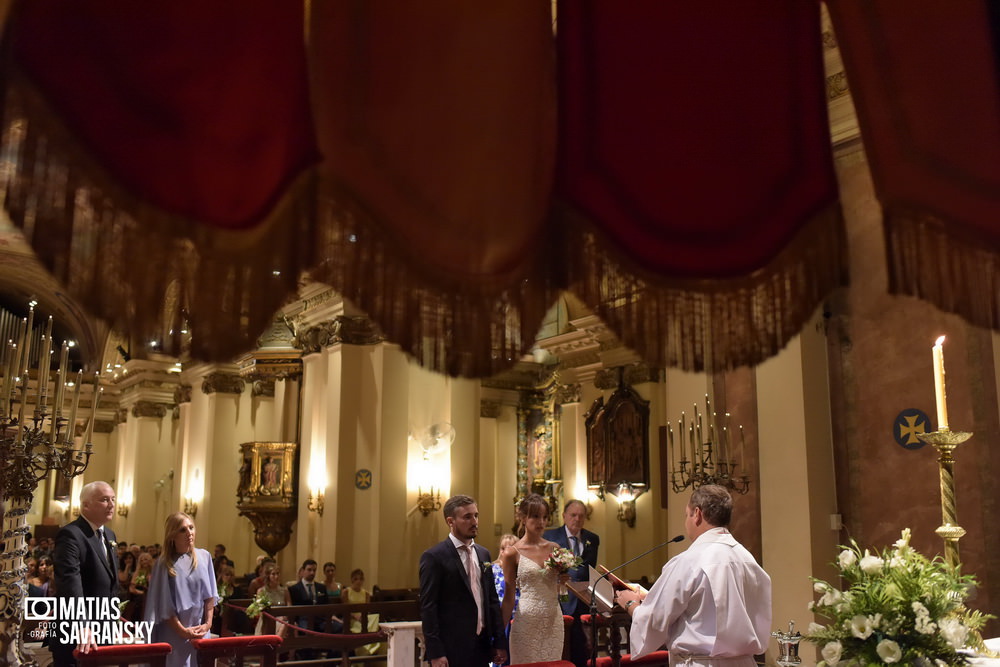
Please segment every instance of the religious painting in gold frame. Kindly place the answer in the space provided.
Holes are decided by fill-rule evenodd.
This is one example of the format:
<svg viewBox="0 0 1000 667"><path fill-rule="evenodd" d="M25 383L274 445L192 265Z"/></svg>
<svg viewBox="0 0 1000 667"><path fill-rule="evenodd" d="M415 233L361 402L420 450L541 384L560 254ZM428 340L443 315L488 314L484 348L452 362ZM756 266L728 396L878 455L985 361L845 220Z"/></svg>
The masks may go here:
<svg viewBox="0 0 1000 667"><path fill-rule="evenodd" d="M649 401L645 400L630 386L622 381L605 403L603 396L596 399L585 416L585 428L587 439L587 480L589 488L613 490L617 485L624 483L649 487Z"/></svg>

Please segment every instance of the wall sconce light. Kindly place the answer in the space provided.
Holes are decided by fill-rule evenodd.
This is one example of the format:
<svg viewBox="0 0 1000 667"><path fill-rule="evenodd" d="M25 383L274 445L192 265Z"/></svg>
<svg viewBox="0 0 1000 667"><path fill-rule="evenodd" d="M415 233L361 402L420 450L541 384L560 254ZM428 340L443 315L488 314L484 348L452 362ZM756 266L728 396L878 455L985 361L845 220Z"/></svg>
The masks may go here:
<svg viewBox="0 0 1000 667"><path fill-rule="evenodd" d="M315 488L310 491L307 507L308 511L315 512L320 516L322 516L324 511L324 493L322 488Z"/></svg>
<svg viewBox="0 0 1000 667"><path fill-rule="evenodd" d="M204 498L204 484L200 477L200 469L195 468L193 479L188 484L188 492L185 497L184 508L183 512L194 518L197 516L198 504Z"/></svg>
<svg viewBox="0 0 1000 667"><path fill-rule="evenodd" d="M126 484L121 495L118 499L117 506L117 515L127 518L129 513L132 500L132 484L130 480Z"/></svg>
<svg viewBox="0 0 1000 667"><path fill-rule="evenodd" d="M433 485L428 492L425 494L419 486L418 491L416 508L426 517L432 512L440 510L442 506L440 498L440 491L435 491Z"/></svg>
<svg viewBox="0 0 1000 667"><path fill-rule="evenodd" d="M645 490L644 485L622 482L617 487L615 494L619 502L619 507L617 516L619 520L625 523L630 527L635 527L636 518L635 501Z"/></svg>
<svg viewBox="0 0 1000 667"><path fill-rule="evenodd" d="M605 494L606 492L605 485L602 481L601 483L594 485L588 487L589 496L601 501L605 501Z"/></svg>

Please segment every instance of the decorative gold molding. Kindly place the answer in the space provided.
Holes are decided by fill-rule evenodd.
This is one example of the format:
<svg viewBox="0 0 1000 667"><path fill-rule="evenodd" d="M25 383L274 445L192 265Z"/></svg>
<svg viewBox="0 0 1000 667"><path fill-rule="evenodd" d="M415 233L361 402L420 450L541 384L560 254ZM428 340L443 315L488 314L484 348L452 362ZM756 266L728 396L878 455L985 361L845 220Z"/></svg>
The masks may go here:
<svg viewBox="0 0 1000 667"><path fill-rule="evenodd" d="M500 401L486 400L485 399L480 401L480 416L483 418L489 418L496 419L501 415L502 405Z"/></svg>
<svg viewBox="0 0 1000 667"><path fill-rule="evenodd" d="M128 416L128 408L120 408L115 412L115 416L116 424L122 424L127 422Z"/></svg>
<svg viewBox="0 0 1000 667"><path fill-rule="evenodd" d="M160 419L164 418L167 414L168 405L151 401L140 400L133 405L131 411L132 416L136 418L155 418Z"/></svg>
<svg viewBox="0 0 1000 667"><path fill-rule="evenodd" d="M245 388L245 382L243 378L237 375L226 373L212 373L205 378L202 385L202 392L206 394L218 393L235 394L242 394Z"/></svg>
<svg viewBox="0 0 1000 667"><path fill-rule="evenodd" d="M258 350L239 359L240 375L245 379L253 381L260 380L295 379L300 378L303 371L301 357L297 352L291 351L270 352Z"/></svg>
<svg viewBox="0 0 1000 667"><path fill-rule="evenodd" d="M842 70L826 77L826 88L828 100L833 100L850 93L845 71Z"/></svg>
<svg viewBox="0 0 1000 667"><path fill-rule="evenodd" d="M302 331L296 332L294 345L306 354L312 354L320 351L324 348L339 343L351 345L374 345L384 341L385 337L370 318L362 316L351 316L341 315L329 321L322 322Z"/></svg>
<svg viewBox="0 0 1000 667"><path fill-rule="evenodd" d="M273 398L275 394L275 381L272 377L268 379L258 379L253 381L252 390L252 397L268 397Z"/></svg>
<svg viewBox="0 0 1000 667"><path fill-rule="evenodd" d="M193 387L189 384L181 384L174 390L174 401L178 404L187 403L191 402Z"/></svg>
<svg viewBox="0 0 1000 667"><path fill-rule="evenodd" d="M555 402L560 405L564 404L577 403L581 402L582 386L578 383L572 383L570 384L559 384L556 389L555 394Z"/></svg>
<svg viewBox="0 0 1000 667"><path fill-rule="evenodd" d="M112 433L117 425L119 423L114 420L96 420L94 428L94 431L98 433Z"/></svg>
<svg viewBox="0 0 1000 667"><path fill-rule="evenodd" d="M594 380L594 386L599 389L606 390L616 389L620 383L620 377L624 378L625 385L633 385L651 382L659 382L663 376L663 371L641 362L634 364L599 370L596 374Z"/></svg>

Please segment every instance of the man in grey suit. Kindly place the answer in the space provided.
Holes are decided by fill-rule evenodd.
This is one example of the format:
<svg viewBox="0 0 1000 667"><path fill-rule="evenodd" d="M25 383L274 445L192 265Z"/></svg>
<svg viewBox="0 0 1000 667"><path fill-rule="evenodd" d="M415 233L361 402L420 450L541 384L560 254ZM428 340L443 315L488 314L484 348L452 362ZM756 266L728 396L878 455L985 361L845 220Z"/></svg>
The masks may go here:
<svg viewBox="0 0 1000 667"><path fill-rule="evenodd" d="M564 526L545 531L544 538L570 550L582 559L582 565L569 571L571 581L589 581L589 567L596 567L600 539L598 535L583 528L586 518L586 506L581 500L571 499L565 504L563 514ZM579 667L586 667L589 655L586 636L580 620L581 615L589 612L587 605L571 593L569 602L562 603L563 613L574 617L574 622L570 632L570 656L573 663Z"/></svg>
<svg viewBox="0 0 1000 667"><path fill-rule="evenodd" d="M120 596L115 533L104 527L114 518L116 498L114 490L104 481L95 481L84 486L80 494L80 517L60 529L56 537L53 561L55 570L56 595L60 598L114 598ZM58 667L77 665L72 652L78 645L61 643L59 633L48 640L54 664ZM79 644L80 652L87 652L95 647L93 642Z"/></svg>
<svg viewBox="0 0 1000 667"><path fill-rule="evenodd" d="M478 533L478 509L474 499L464 495L455 495L444 504L443 513L450 530L448 537L422 553L419 569L421 617L427 657L433 667L486 667L491 660L498 663L506 662L507 644L488 550L473 542Z"/></svg>

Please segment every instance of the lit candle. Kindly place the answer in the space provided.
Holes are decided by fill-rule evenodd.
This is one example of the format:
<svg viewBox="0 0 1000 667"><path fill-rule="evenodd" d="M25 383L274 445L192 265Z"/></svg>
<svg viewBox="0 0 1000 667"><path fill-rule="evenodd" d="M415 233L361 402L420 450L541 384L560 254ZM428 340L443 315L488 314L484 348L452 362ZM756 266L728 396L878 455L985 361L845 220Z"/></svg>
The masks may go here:
<svg viewBox="0 0 1000 667"><path fill-rule="evenodd" d="M745 465L745 442L744 429L741 423L739 426L741 442L740 447L740 458L741 462Z"/></svg>
<svg viewBox="0 0 1000 667"><path fill-rule="evenodd" d="M943 359L943 343L946 337L942 336L937 339L932 349L933 356L935 392L937 413L938 430L943 431L949 431L946 398L945 373Z"/></svg>

